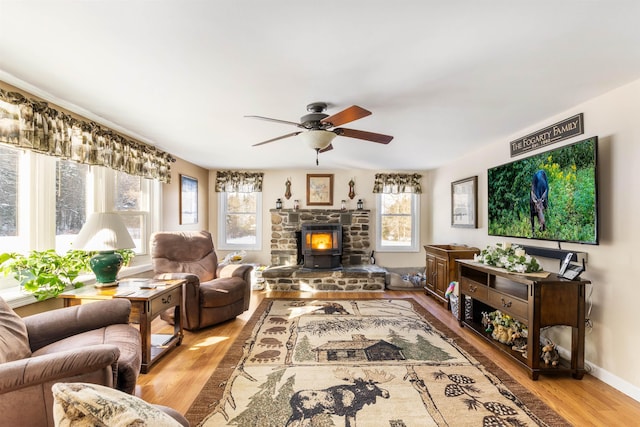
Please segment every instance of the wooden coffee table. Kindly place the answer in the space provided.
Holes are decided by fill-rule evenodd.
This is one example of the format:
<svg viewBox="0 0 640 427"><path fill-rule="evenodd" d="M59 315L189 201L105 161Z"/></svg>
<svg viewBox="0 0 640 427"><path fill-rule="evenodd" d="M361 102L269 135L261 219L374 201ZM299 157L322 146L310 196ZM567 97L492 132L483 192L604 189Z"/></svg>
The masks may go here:
<svg viewBox="0 0 640 427"><path fill-rule="evenodd" d="M122 279L117 287L100 288L90 285L62 293L58 297L64 299L64 306L67 307L81 304L83 300L99 300L117 298L125 298L131 301L132 308L129 320L130 323L138 324L140 329L142 350L142 358L141 373L147 373L155 362L173 348L180 345L183 337L183 330L181 322L182 300L182 286L185 280L176 280L160 281L149 279ZM152 320L166 310L175 307L175 321L173 334L153 334L151 328ZM148 285L155 286L150 289L141 287Z"/></svg>

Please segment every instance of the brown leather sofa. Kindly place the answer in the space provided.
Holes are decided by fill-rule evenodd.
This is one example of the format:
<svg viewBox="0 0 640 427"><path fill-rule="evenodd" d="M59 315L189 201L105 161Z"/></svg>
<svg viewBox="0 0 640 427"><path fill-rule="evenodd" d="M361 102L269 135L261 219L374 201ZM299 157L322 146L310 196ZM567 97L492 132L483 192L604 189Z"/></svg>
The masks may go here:
<svg viewBox="0 0 640 427"><path fill-rule="evenodd" d="M183 294L182 326L188 330L195 330L214 325L233 318L247 310L250 304L251 288L251 281L250 277L252 266L239 264L219 264L211 234L206 230L196 232L157 232L151 235L150 243L153 267L156 279L185 279ZM161 315L164 320L173 322L173 310L169 310Z"/></svg>
<svg viewBox="0 0 640 427"><path fill-rule="evenodd" d="M127 299L114 299L49 311L21 318L0 298L0 417L2 425L29 426L53 426L52 406L53 402L51 387L55 382L88 382L116 388L133 395L141 364L141 348L139 331L128 323L131 304Z"/></svg>

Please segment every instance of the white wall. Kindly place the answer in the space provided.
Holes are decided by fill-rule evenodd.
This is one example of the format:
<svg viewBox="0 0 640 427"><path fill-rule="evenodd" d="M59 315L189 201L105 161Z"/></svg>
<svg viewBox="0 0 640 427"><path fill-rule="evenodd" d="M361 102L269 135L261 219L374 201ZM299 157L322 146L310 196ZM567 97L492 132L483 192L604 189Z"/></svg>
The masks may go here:
<svg viewBox="0 0 640 427"><path fill-rule="evenodd" d="M316 207L320 209L339 209L341 200L347 200L347 209L356 209L356 201L361 198L364 202L364 208L371 210L375 215L375 196L372 192L375 174L382 171L351 170L347 171L333 170L324 170L319 169L276 171L278 170L265 170L263 184L263 232L262 251L249 251L247 257L247 261L269 264L270 260L271 222L268 211L275 208L276 199L281 198L283 202L283 207L291 209L296 198L300 201L300 208L307 208L306 201L306 174L334 174L334 184L333 205ZM421 247L420 252L410 253L375 253L376 263L380 265L404 267L423 266L425 262L424 251ZM209 222L212 228L211 232L216 236L218 231L213 229L217 223L217 211L218 199L214 189L216 171L211 171L209 178L210 197ZM423 225L429 217L429 194L423 194L421 198L421 206ZM284 196L286 179L291 179L291 188L292 196L288 201ZM352 178L355 183L355 196L352 201L348 196L349 188L348 183ZM407 171L406 173L419 173L423 175L421 182L424 190L427 180L424 172L416 171ZM421 226L421 242L426 240L425 227ZM218 250L218 255L222 258L227 252Z"/></svg>
<svg viewBox="0 0 640 427"><path fill-rule="evenodd" d="M587 271L581 277L593 281L586 294L592 291L593 306L589 315L593 322L593 330L586 335L586 360L593 365L593 374L640 401L640 366L637 362L638 350L637 314L640 310L640 283L636 283L634 259L640 238L640 227L638 220L640 209L640 129L638 122L640 114L640 80L572 108L471 153L447 166L429 173L427 193L432 194L432 220L428 226L428 235L439 243L462 242L482 248L505 239L487 236L487 169L511 161L508 142L578 113L584 112L585 134L546 148L554 148L592 136L599 136L599 201L600 245L562 244L563 249L588 252ZM450 182L474 175L478 175L479 228L475 230L450 228ZM551 331L550 337L569 349L568 331ZM522 239L507 239L515 243L556 248L556 243ZM558 261L543 261L546 270L557 271Z"/></svg>

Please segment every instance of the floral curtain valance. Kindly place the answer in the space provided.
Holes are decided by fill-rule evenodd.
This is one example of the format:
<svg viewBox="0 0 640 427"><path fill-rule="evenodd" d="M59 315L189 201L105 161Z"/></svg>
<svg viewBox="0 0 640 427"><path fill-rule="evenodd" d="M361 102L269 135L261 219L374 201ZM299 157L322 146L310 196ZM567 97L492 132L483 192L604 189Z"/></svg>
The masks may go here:
<svg viewBox="0 0 640 427"><path fill-rule="evenodd" d="M104 166L134 175L169 183L171 178L170 165L173 160L172 156L149 145L128 139L94 122L85 122L53 108L46 102L29 99L17 92L11 92L0 88L0 142L48 155L64 158L87 164Z"/></svg>
<svg viewBox="0 0 640 427"><path fill-rule="evenodd" d="M238 192L242 193L257 192L262 192L263 172L250 172L228 171L218 171L216 177L215 192Z"/></svg>
<svg viewBox="0 0 640 427"><path fill-rule="evenodd" d="M380 173L375 175L373 193L391 193L395 194L402 193L421 193L420 179L423 175L415 174L386 174Z"/></svg>

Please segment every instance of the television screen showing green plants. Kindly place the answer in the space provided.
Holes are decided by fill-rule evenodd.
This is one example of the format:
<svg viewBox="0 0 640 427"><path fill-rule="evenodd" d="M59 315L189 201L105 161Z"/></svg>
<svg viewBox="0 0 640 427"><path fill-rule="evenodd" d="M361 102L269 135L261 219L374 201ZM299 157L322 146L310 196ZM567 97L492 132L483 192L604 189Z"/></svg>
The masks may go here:
<svg viewBox="0 0 640 427"><path fill-rule="evenodd" d="M598 244L597 160L597 136L493 168L488 170L488 231L489 235L592 244Z"/></svg>

